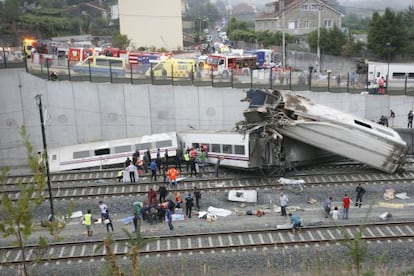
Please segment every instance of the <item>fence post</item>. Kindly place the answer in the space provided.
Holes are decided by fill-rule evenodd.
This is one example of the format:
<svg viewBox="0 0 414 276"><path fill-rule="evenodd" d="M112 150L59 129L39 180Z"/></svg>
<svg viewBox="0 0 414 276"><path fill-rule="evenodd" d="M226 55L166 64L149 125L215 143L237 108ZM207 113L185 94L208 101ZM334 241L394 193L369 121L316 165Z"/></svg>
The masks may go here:
<svg viewBox="0 0 414 276"><path fill-rule="evenodd" d="M213 70L213 66L211 66L211 86L214 87L214 79Z"/></svg>
<svg viewBox="0 0 414 276"><path fill-rule="evenodd" d="M312 91L311 89L312 87L311 82L312 84L312 76L313 68L314 68L311 64L308 69L309 69L309 81L308 79L309 85L309 90Z"/></svg>
<svg viewBox="0 0 414 276"><path fill-rule="evenodd" d="M46 62L47 74L48 77L47 78L48 80L52 80L50 78L49 63L49 60L50 59L46 58Z"/></svg>
<svg viewBox="0 0 414 276"><path fill-rule="evenodd" d="M349 93L349 72L347 72L347 93Z"/></svg>
<svg viewBox="0 0 414 276"><path fill-rule="evenodd" d="M6 58L5 49L6 48L2 47L3 57L4 67L7 68L7 62Z"/></svg>
<svg viewBox="0 0 414 276"><path fill-rule="evenodd" d="M110 83L113 83L112 68L112 62L110 59L109 63L110 75Z"/></svg>
<svg viewBox="0 0 414 276"><path fill-rule="evenodd" d="M273 75L273 71L271 67L270 69L269 76L269 83L270 89L273 89L273 77L272 79Z"/></svg>
<svg viewBox="0 0 414 276"><path fill-rule="evenodd" d="M330 92L330 84L331 74L331 70L328 70L328 86L327 91Z"/></svg>
<svg viewBox="0 0 414 276"><path fill-rule="evenodd" d="M253 71L254 70L250 69L250 88L253 88Z"/></svg>
<svg viewBox="0 0 414 276"><path fill-rule="evenodd" d="M69 57L67 60L67 64L68 76L68 80L71 81L70 65Z"/></svg>
<svg viewBox="0 0 414 276"><path fill-rule="evenodd" d="M133 79L132 66L130 62L130 72L131 84L133 84Z"/></svg>
<svg viewBox="0 0 414 276"><path fill-rule="evenodd" d="M89 75L89 79L91 83L92 81L91 66L91 59L88 59L88 63Z"/></svg>
<svg viewBox="0 0 414 276"><path fill-rule="evenodd" d="M405 86L404 87L405 95L407 95L407 85L408 79L408 75L406 72L405 79ZM389 85L387 82L386 86L387 84L387 90L388 92L388 87Z"/></svg>
<svg viewBox="0 0 414 276"><path fill-rule="evenodd" d="M171 85L173 85L174 81L174 77L173 64L171 64Z"/></svg>

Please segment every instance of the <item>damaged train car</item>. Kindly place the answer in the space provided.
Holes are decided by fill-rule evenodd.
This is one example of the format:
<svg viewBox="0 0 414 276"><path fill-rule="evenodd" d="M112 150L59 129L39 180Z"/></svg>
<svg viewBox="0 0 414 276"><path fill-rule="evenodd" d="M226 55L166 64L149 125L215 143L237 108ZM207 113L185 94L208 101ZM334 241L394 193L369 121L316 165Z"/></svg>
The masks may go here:
<svg viewBox="0 0 414 276"><path fill-rule="evenodd" d="M241 101L249 101L249 107L244 113L245 120L237 123L236 128L241 133L259 131L261 136L278 137L282 139L289 138L362 163L388 173L393 173L404 164L407 151L407 146L396 131L392 129L368 120L351 115L316 103L305 97L288 94L284 96L277 90L270 90L252 89L247 91L247 97Z"/></svg>

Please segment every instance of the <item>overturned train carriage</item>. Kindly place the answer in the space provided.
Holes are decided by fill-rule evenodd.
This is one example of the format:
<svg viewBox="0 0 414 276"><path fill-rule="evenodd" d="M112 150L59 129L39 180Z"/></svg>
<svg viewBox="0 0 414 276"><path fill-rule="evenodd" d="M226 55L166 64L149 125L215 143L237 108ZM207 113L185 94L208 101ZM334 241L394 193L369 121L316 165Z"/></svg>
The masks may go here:
<svg viewBox="0 0 414 276"><path fill-rule="evenodd" d="M282 140L289 138L297 143L304 143L334 154L352 159L388 173L393 173L404 164L407 151L407 145L393 129L375 123L313 102L309 99L301 96L288 94L284 96L277 90L252 90L247 91L247 96L244 100L249 102L249 107L244 113L245 120L236 124L238 131L242 133L260 133L260 137L277 137Z"/></svg>

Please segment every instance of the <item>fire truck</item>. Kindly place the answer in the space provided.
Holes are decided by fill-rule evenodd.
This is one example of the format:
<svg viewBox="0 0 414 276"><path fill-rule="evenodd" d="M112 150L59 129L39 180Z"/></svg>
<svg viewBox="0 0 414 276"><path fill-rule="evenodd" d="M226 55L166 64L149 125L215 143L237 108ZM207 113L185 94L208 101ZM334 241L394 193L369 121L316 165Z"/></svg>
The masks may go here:
<svg viewBox="0 0 414 276"><path fill-rule="evenodd" d="M47 43L45 43L41 41L35 39L25 38L23 41L23 51L27 58L29 58L31 57L33 53L46 54L50 53L49 52Z"/></svg>
<svg viewBox="0 0 414 276"><path fill-rule="evenodd" d="M145 74L145 73L150 67L152 62L153 63L157 63L161 60L162 56L161 53L157 52L131 52L130 54L129 52L129 57L128 61L131 69L136 70L137 73L141 74Z"/></svg>
<svg viewBox="0 0 414 276"><path fill-rule="evenodd" d="M251 74L251 70L257 69L257 57L254 55L238 55L214 54L210 54L207 59L207 63L208 67L212 74L216 76L220 76L224 79L228 79L232 75L241 75L248 76Z"/></svg>

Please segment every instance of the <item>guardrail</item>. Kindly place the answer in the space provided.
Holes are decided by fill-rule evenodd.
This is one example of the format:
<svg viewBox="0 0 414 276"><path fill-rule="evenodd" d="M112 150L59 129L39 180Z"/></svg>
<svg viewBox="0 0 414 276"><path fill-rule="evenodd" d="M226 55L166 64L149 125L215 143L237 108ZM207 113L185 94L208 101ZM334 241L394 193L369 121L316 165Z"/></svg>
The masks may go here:
<svg viewBox="0 0 414 276"><path fill-rule="evenodd" d="M367 85L367 74L361 74L357 75L347 72L339 75L333 75L329 73L321 74L304 70L295 70L280 72L270 68L266 69L249 70L249 74L239 75L232 69L226 78L216 74L212 71L208 71L193 69L191 73L186 76L167 76L155 77L152 72L152 64L128 66L123 75L114 74L110 68L107 75L94 73L91 69L88 73L75 73L73 70L75 63L61 58L48 58L28 59L24 59L18 62L10 62L4 59L0 64L0 68L26 68L27 72L44 79L48 79L52 81L51 74L53 72L58 75L58 80L100 82L140 84L167 85L186 85L220 87L245 88L265 88L298 91L308 91L361 94L359 93L378 94L378 89ZM389 87L384 89L384 94L393 95L405 95L414 96L414 82L409 82L405 81L400 87ZM144 74L149 70L151 74Z"/></svg>

